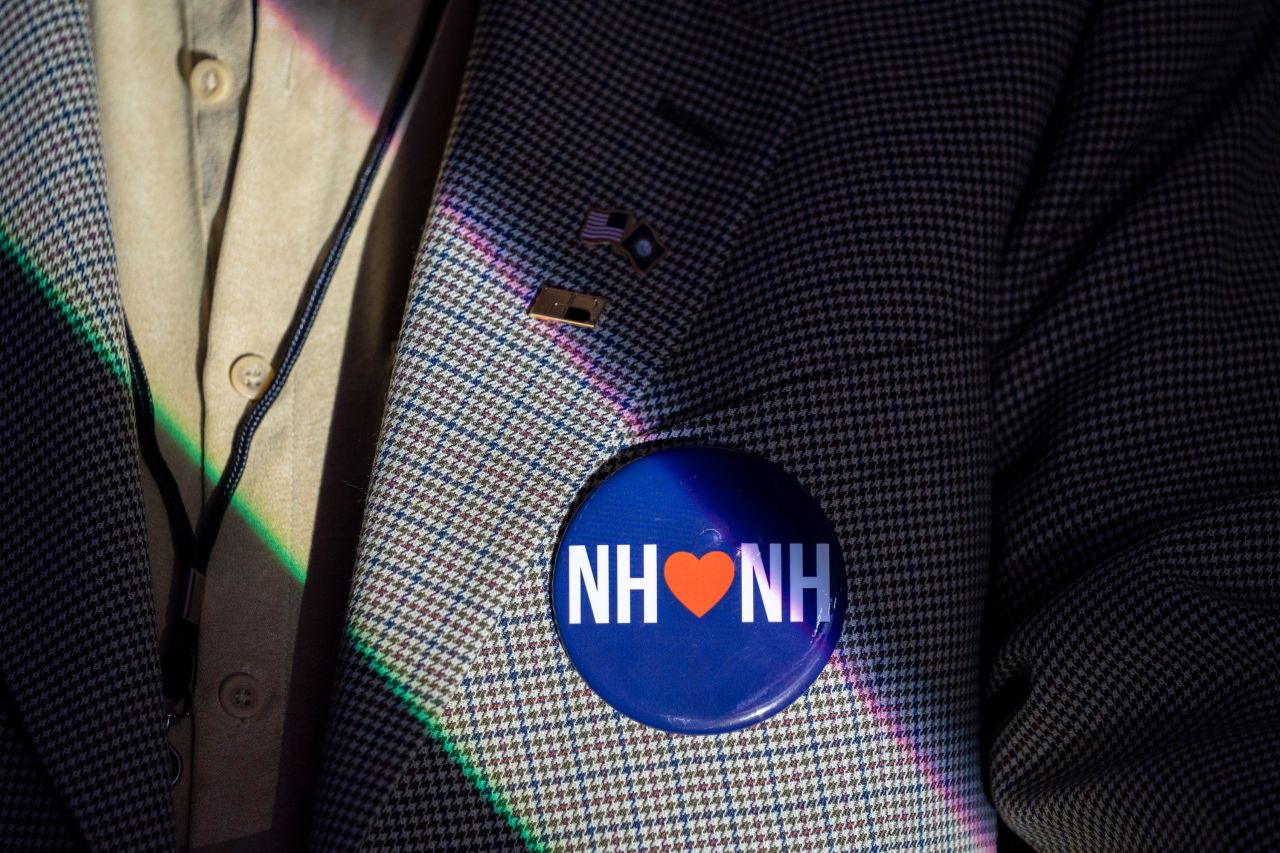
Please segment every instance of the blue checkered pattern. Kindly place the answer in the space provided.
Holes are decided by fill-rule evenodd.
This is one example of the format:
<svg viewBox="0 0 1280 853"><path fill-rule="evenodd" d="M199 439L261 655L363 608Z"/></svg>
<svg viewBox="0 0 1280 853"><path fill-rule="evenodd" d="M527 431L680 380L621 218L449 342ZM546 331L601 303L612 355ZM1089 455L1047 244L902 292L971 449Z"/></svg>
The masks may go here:
<svg viewBox="0 0 1280 853"><path fill-rule="evenodd" d="M1218 0L881 4L679 0L660 6L488 0L483 6L456 122L411 286L369 500L317 800L311 846L317 849L991 849L1273 849L1280 845L1280 679L1280 240L1280 8ZM114 284L82 11L74 0L0 4L0 214L7 239L3 323L4 567L0 582L0 837L18 849L164 849L173 847L131 413L118 356L121 311ZM833 661L801 700L760 726L715 737L678 737L639 726L607 707L578 678L554 636L547 587L552 546L572 506L610 471L652 448L698 441L748 449L791 471L820 502L839 533L849 572L849 620ZM631 211L659 233L668 254L642 279L623 258L578 239L589 206ZM531 321L523 310L542 283L607 297L602 325L589 331Z"/></svg>
<svg viewBox="0 0 1280 853"><path fill-rule="evenodd" d="M0 484L0 765L0 846L16 850L45 849L165 850L172 847L173 815L167 783L157 653L123 333L96 125L96 94L83 11L76 3L4 3L0 13L0 252L4 306L0 321L0 443L3 447Z"/></svg>

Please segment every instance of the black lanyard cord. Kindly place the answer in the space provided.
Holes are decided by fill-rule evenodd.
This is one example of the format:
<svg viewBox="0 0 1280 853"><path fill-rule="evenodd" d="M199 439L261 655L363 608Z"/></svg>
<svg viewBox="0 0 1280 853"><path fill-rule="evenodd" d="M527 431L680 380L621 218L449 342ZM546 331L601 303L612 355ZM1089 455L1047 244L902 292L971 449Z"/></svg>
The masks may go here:
<svg viewBox="0 0 1280 853"><path fill-rule="evenodd" d="M181 614L171 627L170 641L161 662L165 694L182 715L187 709L194 680L199 616L199 588L208 569L213 546L246 467L253 437L273 403L280 395L313 326L335 272L385 156L395 136L427 60L447 0L432 0L423 14L414 45L374 143L365 158L322 263L308 289L290 331L285 352L262 396L253 403L238 425L227 464L200 519L198 528L193 531L176 480L159 450L155 427L153 402L146 374L134 339L126 323L127 346L134 381L133 392L137 410L139 447L162 495L171 524L179 570Z"/></svg>
<svg viewBox="0 0 1280 853"><path fill-rule="evenodd" d="M183 596L182 614L172 622L170 640L162 660L162 683L165 696L174 704L176 716L184 715L194 670L194 657L196 638L195 624L190 618L190 595L194 580L187 569L192 566L196 540L177 481L164 459L159 447L155 426L154 405L144 367L131 331L126 321L126 341L133 377L132 387L136 411L140 452L158 487L169 520L176 564L184 587L180 591ZM180 662L189 656L191 663L190 673Z"/></svg>

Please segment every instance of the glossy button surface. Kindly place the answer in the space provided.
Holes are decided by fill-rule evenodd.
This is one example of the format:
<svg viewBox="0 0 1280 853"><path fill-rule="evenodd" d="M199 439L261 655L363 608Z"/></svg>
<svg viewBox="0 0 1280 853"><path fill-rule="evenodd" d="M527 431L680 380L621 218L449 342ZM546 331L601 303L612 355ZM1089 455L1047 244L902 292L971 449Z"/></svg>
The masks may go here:
<svg viewBox="0 0 1280 853"><path fill-rule="evenodd" d="M565 650L585 682L615 709L642 723L676 733L716 733L752 725L782 710L804 692L825 666L841 634L846 606L845 569L838 540L822 509L794 478L762 458L721 447L693 446L661 449L621 467L590 493L572 516L556 551L551 587L553 615Z"/></svg>

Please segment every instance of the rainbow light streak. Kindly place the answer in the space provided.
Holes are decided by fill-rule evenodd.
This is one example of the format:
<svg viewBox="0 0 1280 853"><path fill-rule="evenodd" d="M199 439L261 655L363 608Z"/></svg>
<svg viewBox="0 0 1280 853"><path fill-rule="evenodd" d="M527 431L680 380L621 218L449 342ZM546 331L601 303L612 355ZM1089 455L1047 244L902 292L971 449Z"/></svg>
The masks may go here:
<svg viewBox="0 0 1280 853"><path fill-rule="evenodd" d="M994 850L995 843L983 821L966 808L935 766L921 752L855 673L838 649L832 659L858 701L891 736L896 745L907 755L931 789L944 801L983 848ZM633 442L649 438L647 425L630 409L625 395L607 375L609 366L597 364L572 335L554 324L536 324L536 330L556 344L589 385L625 425ZM527 302L537 289L523 280L524 276L478 228L474 227L450 196L443 196L436 201L436 213L451 223L458 237L473 250L511 294ZM262 8L291 32L305 53L338 91L344 94L371 131L380 121L380 106L374 109L306 33L299 22L291 19L281 0L263 0ZM446 739L442 727L385 664L379 661L373 649L351 630L351 640L390 687L428 727L434 737ZM468 777L487 795L491 788L468 758L455 748L445 750L459 762ZM504 800L490 798L498 812L512 821L513 815ZM532 837L521 831L526 841Z"/></svg>
<svg viewBox="0 0 1280 853"><path fill-rule="evenodd" d="M450 737L439 721L403 684L369 646L363 643L352 629L347 633L354 647L433 738L479 792L507 822L531 850L542 851L547 847L512 810L500 793L484 777L470 758ZM90 349L112 376L128 389L132 380L127 358L112 345L90 315L79 312L12 236L6 223L0 223L0 251L13 262L22 276L34 285L53 310ZM276 0L263 0L262 9L290 31L303 52L355 108L359 118L372 131L381 120L380 110L370 108ZM270 550L289 574L301 585L306 581L306 566L264 520L264 514L239 493L232 498L231 507ZM156 424L196 468L202 468L211 485L215 485L222 468L202 460L198 441L186 433L162 400L152 398ZM393 153L401 138L398 130L388 153Z"/></svg>
<svg viewBox="0 0 1280 853"><path fill-rule="evenodd" d="M380 124L384 105L380 97L374 102L372 96L361 92L355 84L337 68L333 61L306 31L305 24L294 15L282 0L260 0L260 9L278 25L292 34L294 43L312 65L343 97L355 111L358 119L371 130ZM393 152L400 139L400 129L396 136L388 153Z"/></svg>
<svg viewBox="0 0 1280 853"><path fill-rule="evenodd" d="M128 387L132 383L127 360L109 344L89 317L78 312L10 234L8 228L0 223L0 249L18 269L21 275L27 280L34 283L40 293L63 321L69 325L74 335L84 341L99 360L116 379Z"/></svg>
<svg viewBox="0 0 1280 853"><path fill-rule="evenodd" d="M925 755L876 697L871 688L864 684L838 647L831 661L841 674L858 703L889 735L892 741L915 768L928 787L953 813L969 834L983 850L996 850L995 836L976 810L969 808L943 777L936 764ZM642 441L652 437L637 416L629 411L625 394L607 380L608 366L593 362L572 336L564 332L555 324L537 324L546 329L544 334L559 346L571 363L585 374L584 378L630 430L631 441ZM451 198L443 195L438 202L440 214L451 222L459 238L477 253L510 292L526 300L533 298L534 288L523 281L516 266L501 256L500 250L457 210Z"/></svg>
<svg viewBox="0 0 1280 853"><path fill-rule="evenodd" d="M533 851L547 849L527 825L517 816L500 792L485 778L475 762L451 738L440 721L350 625L347 634L354 647L388 686L475 787ZM981 819L952 791L933 762L925 757L838 651L832 659L860 705L885 729L927 784L951 809L983 850L995 850L995 841ZM79 313L4 229L0 226L0 248L35 285L51 307L91 349L116 379L127 386L130 380L126 364L84 315ZM602 373L572 338L545 324L539 324L555 342L628 427L633 439L643 439L647 434L636 416L627 410L624 396L602 377ZM533 289L523 282L515 266L502 258L495 246L442 197L439 211L453 224L463 242L492 267L506 287L519 296L530 298ZM236 497L231 505L299 583L305 583L305 568L248 503ZM157 423L194 463L199 465L198 444L179 428L157 399L155 405ZM217 471L207 467L206 474L216 481Z"/></svg>
<svg viewBox="0 0 1280 853"><path fill-rule="evenodd" d="M120 383L129 388L133 384L127 358L114 349L86 315L80 314L10 234L10 230L0 223L0 251L13 262L25 279L33 283L46 301L71 328L74 335L86 343L98 359ZM290 552L279 537L261 520L261 516L244 498L233 494L232 505L242 516L248 525L299 583L305 582L306 566ZM177 421L160 400L152 398L155 420L193 466L199 469L202 464L198 443L180 428ZM212 465L205 465L205 476L213 486L222 472Z"/></svg>
<svg viewBox="0 0 1280 853"><path fill-rule="evenodd" d="M454 742L438 718L377 653L349 625L348 640L449 757L531 850L543 851L547 847L515 812L470 756ZM889 735L932 791L944 801L983 849L994 850L996 842L980 817L972 812L949 787L938 768L923 754L867 687L838 649L832 660L859 704ZM85 342L114 377L127 387L131 381L126 359L112 348L90 317L80 314L0 223L0 247L78 337ZM597 363L573 337L552 324L537 324L538 332L551 340L626 428L632 441L648 438L647 427L630 408L618 377L609 365ZM262 10L291 32L306 58L348 99L359 119L372 130L381 121L381 105L374 109L339 71L279 0L262 0ZM450 222L459 239L472 250L514 296L528 300L536 289L525 282L520 270L445 196L437 201L437 213ZM259 509L237 495L231 505L298 583L305 583L306 567L265 522ZM156 422L196 467L202 466L198 442L186 434L161 400L155 400ZM215 466L204 464L206 476L215 483L220 472Z"/></svg>
<svg viewBox="0 0 1280 853"><path fill-rule="evenodd" d="M103 365L126 387L131 387L131 373L126 359L112 348L86 316L79 314L76 310L10 235L8 229L0 225L0 251L12 261L26 280L33 282L46 301L71 328L74 334L85 342ZM261 520L261 516L247 500L237 493L232 500L232 507L238 511L248 525L299 583L305 583L306 566L286 548L282 540ZM159 399L152 399L156 423L170 438L194 467L201 468L201 456L198 443L181 429L177 421ZM203 468L211 487L217 482L222 469L207 463Z"/></svg>
<svg viewBox="0 0 1280 853"><path fill-rule="evenodd" d="M348 631L353 647L368 660L372 670L384 679L393 694L403 702L409 712L425 726L429 735L439 743L443 750L459 767L465 776L507 822L531 850L543 852L548 848L514 812L501 793L485 777L473 761L451 739L438 719L413 692L410 688L400 681L387 665L379 661L375 650L356 637L353 631Z"/></svg>
<svg viewBox="0 0 1280 853"><path fill-rule="evenodd" d="M583 381L592 388L626 426L631 440L645 439L649 430L639 417L631 411L625 395L619 388L620 382L610 381L611 367L596 362L572 334L558 323L534 323L532 328L557 346L573 366L581 372ZM438 213L452 224L458 237L478 254L481 261L490 268L507 290L523 302L528 302L533 298L536 288L524 282L514 265L502 257L501 253L493 244L468 222L449 196L441 196L437 202Z"/></svg>
<svg viewBox="0 0 1280 853"><path fill-rule="evenodd" d="M531 850L542 851L547 848L514 813L498 791L486 780L468 756L454 743L438 720L402 684L369 647L349 631L351 642L367 661L369 666L386 681L390 690L425 727L427 732L460 768L466 777L508 823ZM0 250L16 266L23 277L34 285L50 307L90 349L112 376L126 388L131 387L131 375L126 361L104 336L87 315L78 311L14 239L4 225L0 223ZM236 496L230 505L271 550L297 583L305 583L305 568L250 505ZM153 400L157 424L195 465L199 465L198 444L183 432L158 401ZM219 471L206 468L206 474L215 482Z"/></svg>
<svg viewBox="0 0 1280 853"><path fill-rule="evenodd" d="M948 806L974 840L986 851L996 851L996 839L994 833L975 809L969 808L943 777L934 762L924 755L903 730L899 722L880 704L873 691L863 683L857 672L844 655L838 645L831 659L831 663L841 674L861 707L887 731L898 748L906 755L929 786Z"/></svg>

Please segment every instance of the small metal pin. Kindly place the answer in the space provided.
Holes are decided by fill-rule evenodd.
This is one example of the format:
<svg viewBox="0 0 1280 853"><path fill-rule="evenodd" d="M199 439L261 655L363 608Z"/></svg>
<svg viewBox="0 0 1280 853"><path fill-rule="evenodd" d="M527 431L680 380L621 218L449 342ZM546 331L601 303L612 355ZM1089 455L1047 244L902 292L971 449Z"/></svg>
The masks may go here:
<svg viewBox="0 0 1280 853"><path fill-rule="evenodd" d="M166 737L166 746L169 753L171 774L170 781L171 787L177 785L181 778L184 770L181 754L168 739L169 732L177 721L186 716L186 712L180 714L170 711L165 714L164 730Z"/></svg>
<svg viewBox="0 0 1280 853"><path fill-rule="evenodd" d="M558 322L589 329L595 327L607 303L606 299L594 295L578 293L560 288L544 285L539 290L529 307L528 314L535 319Z"/></svg>
<svg viewBox="0 0 1280 853"><path fill-rule="evenodd" d="M666 254L666 250L655 231L647 222L639 221L619 245L636 271L644 275Z"/></svg>
<svg viewBox="0 0 1280 853"><path fill-rule="evenodd" d="M647 222L636 217L630 211L592 207L588 209L580 234L582 240L588 244L607 245L614 254L627 259L638 273L644 276L666 253L666 249L653 227Z"/></svg>
<svg viewBox="0 0 1280 853"><path fill-rule="evenodd" d="M588 208L580 233L581 239L586 243L616 246L634 226L634 216L627 210Z"/></svg>

